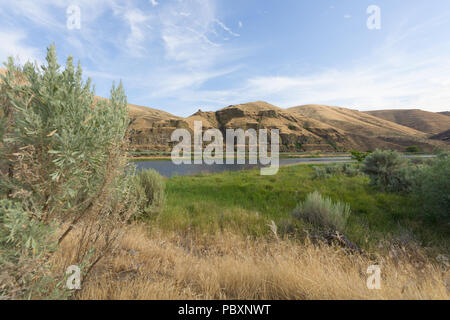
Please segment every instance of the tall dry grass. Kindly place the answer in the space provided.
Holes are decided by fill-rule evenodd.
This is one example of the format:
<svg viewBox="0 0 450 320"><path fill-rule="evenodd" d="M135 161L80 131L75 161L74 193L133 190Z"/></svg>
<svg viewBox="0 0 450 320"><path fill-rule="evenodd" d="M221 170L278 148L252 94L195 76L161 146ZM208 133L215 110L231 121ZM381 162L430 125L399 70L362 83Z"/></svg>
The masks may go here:
<svg viewBox="0 0 450 320"><path fill-rule="evenodd" d="M204 236L180 235L154 230L150 231L145 225L130 226L121 242L119 248L113 256L101 261L89 279L82 283L82 289L73 297L77 299L449 299L449 272L445 267L415 255L408 255L406 251L398 250L384 257L379 256L376 259L382 270L381 290L369 290L366 286L368 266L374 264L373 258L348 254L337 248L325 246L315 246L309 243L300 244L287 240L254 240L229 233L224 233L213 236ZM70 241L65 241L61 252L71 252L75 244ZM64 260L56 256L55 264Z"/></svg>

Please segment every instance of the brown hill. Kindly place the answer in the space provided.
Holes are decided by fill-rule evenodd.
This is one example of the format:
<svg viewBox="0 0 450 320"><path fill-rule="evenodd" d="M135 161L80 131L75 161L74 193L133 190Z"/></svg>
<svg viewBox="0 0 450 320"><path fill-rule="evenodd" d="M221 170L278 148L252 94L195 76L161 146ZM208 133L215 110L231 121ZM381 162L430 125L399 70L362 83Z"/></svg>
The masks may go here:
<svg viewBox="0 0 450 320"><path fill-rule="evenodd" d="M343 131L350 144L349 148L355 148L361 150L372 150L378 148L394 149L403 151L405 147L412 145L418 145L423 149L429 151L435 148L438 144L427 139L427 135L423 132L382 119L366 113L345 108L321 105L305 105L287 109L288 111L316 120Z"/></svg>
<svg viewBox="0 0 450 320"><path fill-rule="evenodd" d="M333 151L338 148L343 150L348 143L345 137L344 133L327 125L287 111L263 101L258 101L236 105L232 105L214 112L204 112L200 110L196 113L186 119L192 129L194 124L192 122L202 120L204 129L215 128L220 129L225 137L225 129L234 129L241 128L245 130L250 129L280 129L280 151L312 150L329 151Z"/></svg>
<svg viewBox="0 0 450 320"><path fill-rule="evenodd" d="M171 147L170 137L173 131L178 128L189 128L188 123L182 118L163 111L147 107L128 104L128 107L130 119L130 142L135 149L146 149L162 151L170 151Z"/></svg>
<svg viewBox="0 0 450 320"><path fill-rule="evenodd" d="M422 110L414 109L412 110L390 110L368 111L367 113L374 116L405 126L411 128L430 134L437 134L450 129L450 119L447 115L438 113L424 111Z"/></svg>
<svg viewBox="0 0 450 320"><path fill-rule="evenodd" d="M450 130L447 130L431 137L430 138L430 139L444 141L450 143Z"/></svg>
<svg viewBox="0 0 450 320"><path fill-rule="evenodd" d="M360 134L372 136L376 135L376 136L395 133L396 134L400 134L425 136L422 132L393 123L376 117L366 113L355 110L339 107L320 105L305 105L287 109L290 111L310 118L315 119L349 132L352 131L356 131Z"/></svg>
<svg viewBox="0 0 450 320"><path fill-rule="evenodd" d="M437 112L440 114L447 115L445 116L450 116L450 111L445 111L443 112Z"/></svg>
<svg viewBox="0 0 450 320"><path fill-rule="evenodd" d="M372 150L376 148L385 148L403 150L407 146L416 145L427 151L437 148L448 148L448 133L441 129L442 134L432 137L437 140L426 139L426 133L374 116L370 114L344 108L316 105L310 105L283 109L262 101L248 103L230 106L214 112L204 112L200 110L188 118L179 117L163 111L142 106L128 104L130 119L130 141L134 149L142 149L162 151L170 151L172 144L170 137L173 131L178 128L193 130L194 121L202 120L204 129L217 128L225 134L225 130L229 128L279 129L281 141L280 151L329 151L354 149L365 150ZM0 69L0 74L4 73L5 69ZM440 117L448 117L441 113ZM428 121L436 126L436 122Z"/></svg>

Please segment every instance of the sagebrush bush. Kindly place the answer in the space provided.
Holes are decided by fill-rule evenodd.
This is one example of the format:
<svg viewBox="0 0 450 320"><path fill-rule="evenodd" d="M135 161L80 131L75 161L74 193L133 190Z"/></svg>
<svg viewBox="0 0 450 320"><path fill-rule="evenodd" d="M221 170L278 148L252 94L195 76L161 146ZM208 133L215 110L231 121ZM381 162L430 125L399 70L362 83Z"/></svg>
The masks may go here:
<svg viewBox="0 0 450 320"><path fill-rule="evenodd" d="M330 164L323 167L313 167L314 171L313 175L313 179L319 179L328 178L334 175L343 174L350 177L353 177L359 174L359 172L358 168L353 165L349 163L344 163L340 164L339 163L335 164Z"/></svg>
<svg viewBox="0 0 450 320"><path fill-rule="evenodd" d="M444 154L433 160L430 165L422 167L420 171L418 171L416 179L417 182L413 185L413 193L418 196L427 216L436 222L449 225L450 221L450 157Z"/></svg>
<svg viewBox="0 0 450 320"><path fill-rule="evenodd" d="M77 251L70 255L71 260L65 262L66 266L72 264L86 267L84 277L103 256L112 250L124 224L134 212L131 180L124 172L128 164L126 136L128 126L127 101L121 84L116 88L113 84L110 99L97 99L89 79L83 82L81 66L74 68L72 56L68 58L64 70L57 62L55 46L49 46L45 65L39 67L28 62L23 66L15 65L13 60L9 59L6 74L1 76L0 87L0 108L2 117L0 135L0 197L19 203L30 220L41 225L50 226L57 222L59 226L57 243L61 243L73 229L77 229L78 241ZM29 264L28 259L25 255L20 263ZM30 297L30 289L23 297Z"/></svg>
<svg viewBox="0 0 450 320"><path fill-rule="evenodd" d="M24 297L28 298L30 294L47 296L51 296L57 298L63 297L68 293L58 286L55 280L51 275L50 266L46 262L46 256L52 253L56 248L56 244L52 237L55 230L54 226L50 226L40 222L36 219L32 219L31 214L25 210L20 202L4 199L0 203L0 287L0 299L16 299Z"/></svg>
<svg viewBox="0 0 450 320"><path fill-rule="evenodd" d="M326 173L331 175L341 173L342 171L342 166L339 164L330 164L325 166Z"/></svg>
<svg viewBox="0 0 450 320"><path fill-rule="evenodd" d="M375 186L385 191L397 192L402 191L409 191L412 183L413 172L409 170L407 160L403 159L399 153L395 151L383 150L377 150L365 158L361 171L369 176L371 185Z"/></svg>
<svg viewBox="0 0 450 320"><path fill-rule="evenodd" d="M350 177L353 177L358 175L359 173L359 169L353 165L348 163L344 163L342 166L342 170L344 174Z"/></svg>
<svg viewBox="0 0 450 320"><path fill-rule="evenodd" d="M318 228L327 230L343 232L346 226L347 220L350 214L350 208L348 204L338 202L334 202L329 198L322 196L319 192L315 191L315 192L308 194L304 202L300 203L293 212L294 216L305 221Z"/></svg>
<svg viewBox="0 0 450 320"><path fill-rule="evenodd" d="M313 179L321 179L329 177L329 176L325 168L326 167L321 167L315 166L314 168L313 166L314 171L313 175Z"/></svg>
<svg viewBox="0 0 450 320"><path fill-rule="evenodd" d="M137 199L139 210L142 215L150 215L159 213L162 209L164 205L166 199L165 194L165 179L156 171L152 169L148 170L144 170L136 174L134 178L135 184L135 189L137 193Z"/></svg>

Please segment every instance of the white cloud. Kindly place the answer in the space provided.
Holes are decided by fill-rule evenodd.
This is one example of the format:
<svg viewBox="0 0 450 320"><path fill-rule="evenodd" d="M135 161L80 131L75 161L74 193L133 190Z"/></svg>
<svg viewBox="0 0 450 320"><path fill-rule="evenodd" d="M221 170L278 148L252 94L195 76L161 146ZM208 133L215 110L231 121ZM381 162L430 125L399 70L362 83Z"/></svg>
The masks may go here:
<svg viewBox="0 0 450 320"><path fill-rule="evenodd" d="M11 56L16 59L22 64L28 61L34 62L39 60L39 51L35 48L29 46L24 43L27 37L25 32L16 30L0 30L0 43L2 44L0 47L0 62L6 62L7 58Z"/></svg>
<svg viewBox="0 0 450 320"><path fill-rule="evenodd" d="M196 90L182 95L185 101L203 101L216 105L226 105L248 101L265 100L281 107L287 107L311 103L337 105L363 110L395 108L419 108L431 111L441 111L450 109L450 42L441 41L429 46L418 45L416 40L421 39L435 28L442 28L442 24L448 21L448 15L443 15L417 25L411 30L408 24L402 25L395 31L391 31L384 43L374 50L372 54L363 59L334 67L305 74L292 72L279 75L252 75L239 84L219 90Z"/></svg>
<svg viewBox="0 0 450 320"><path fill-rule="evenodd" d="M160 3L156 1L158 0L150 0L151 5L154 6L156 6Z"/></svg>
<svg viewBox="0 0 450 320"><path fill-rule="evenodd" d="M224 30L229 33L229 34L233 36L237 37L241 36L239 34L235 33L221 21L217 19L213 20Z"/></svg>
<svg viewBox="0 0 450 320"><path fill-rule="evenodd" d="M136 56L142 56L146 50L144 41L146 37L146 34L150 26L148 25L149 17L140 10L136 8L132 8L125 11L123 17L129 26L130 32L127 37L126 42L127 47L131 55Z"/></svg>
<svg viewBox="0 0 450 320"><path fill-rule="evenodd" d="M215 25L219 25L222 29L231 34L231 30L218 20L216 9L213 1L206 1L194 0L173 3L164 7L159 14L160 25L158 27L159 32L165 48L165 56L168 61L177 62L179 67L185 70L191 70L201 71L210 70L214 73L214 65L222 62L227 59L227 51L222 44L225 37L215 30ZM180 12L191 13L181 15Z"/></svg>
<svg viewBox="0 0 450 320"><path fill-rule="evenodd" d="M196 92L196 99L204 99L213 102L229 103L243 101L266 100L281 107L287 107L309 103L339 105L364 110L395 108L419 108L434 111L444 110L450 108L450 58L445 56L429 59L417 54L403 60L401 64L387 62L381 57L377 60L370 60L347 69L331 69L309 75L287 76L262 76L249 78L243 86L229 90L210 92Z"/></svg>

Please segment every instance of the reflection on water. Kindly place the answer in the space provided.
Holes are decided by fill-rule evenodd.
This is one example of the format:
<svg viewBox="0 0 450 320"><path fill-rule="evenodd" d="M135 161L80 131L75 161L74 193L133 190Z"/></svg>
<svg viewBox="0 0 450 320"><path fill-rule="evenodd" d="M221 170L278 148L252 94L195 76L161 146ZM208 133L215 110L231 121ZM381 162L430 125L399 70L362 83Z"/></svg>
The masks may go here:
<svg viewBox="0 0 450 320"><path fill-rule="evenodd" d="M194 175L202 173L219 173L225 171L235 171L246 170L263 167L262 165L238 164L221 164L223 165L215 164L211 165L203 164L185 164L177 165L173 164L171 160L159 160L157 161L148 161L134 162L138 170L149 169L154 169L164 176L169 177L177 175L181 176L188 175ZM328 158L296 158L280 159L280 166L299 163L312 162L327 162L331 161L336 162L350 160L350 157L330 157Z"/></svg>
<svg viewBox="0 0 450 320"><path fill-rule="evenodd" d="M246 164L242 165L236 164L225 164L221 165L217 164L210 165L204 164L197 165L193 164L185 164L177 165L173 164L171 160L158 160L156 161L146 161L134 162L138 170L149 169L153 169L157 171L162 175L168 177L177 176L194 175L202 173L218 173L226 171L235 171L246 170L264 167L261 165L254 165ZM347 161L351 160L351 157L341 156L337 157L307 158L287 158L279 160L280 166L282 166L299 163L315 163L338 162ZM405 155L404 158L433 158L433 155Z"/></svg>

